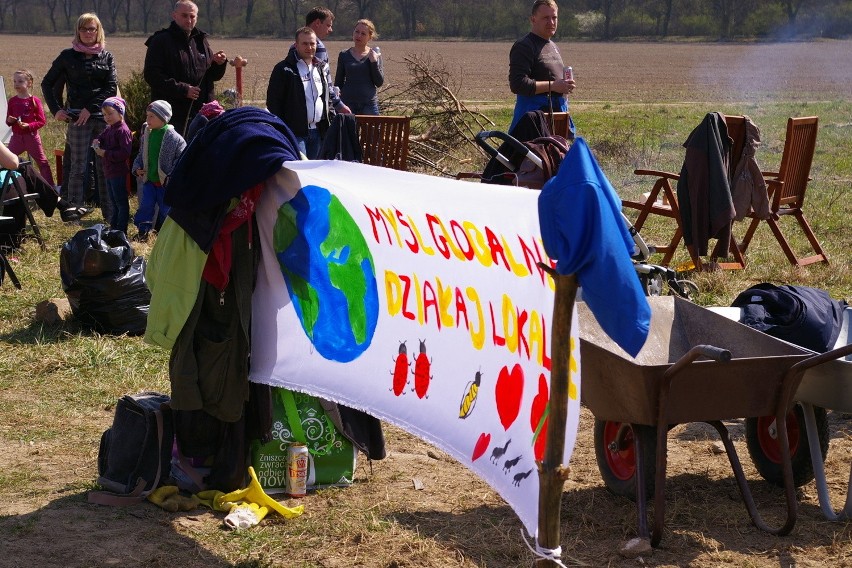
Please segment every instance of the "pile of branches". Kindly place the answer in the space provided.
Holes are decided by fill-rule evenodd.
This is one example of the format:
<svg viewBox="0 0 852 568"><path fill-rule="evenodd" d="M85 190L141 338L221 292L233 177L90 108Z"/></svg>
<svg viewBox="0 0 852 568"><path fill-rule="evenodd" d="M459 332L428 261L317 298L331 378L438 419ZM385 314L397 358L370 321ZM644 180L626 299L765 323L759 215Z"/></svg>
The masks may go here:
<svg viewBox="0 0 852 568"><path fill-rule="evenodd" d="M468 108L458 95L461 89L461 73L454 76L449 72L441 57L424 55L408 55L404 58L410 74L410 82L404 86L391 86L381 92L382 114L411 116L411 133L408 159L411 165L427 171L436 171L443 175L454 176L460 165L470 162L471 153L482 153L473 140L475 135L494 126L494 122L481 113Z"/></svg>

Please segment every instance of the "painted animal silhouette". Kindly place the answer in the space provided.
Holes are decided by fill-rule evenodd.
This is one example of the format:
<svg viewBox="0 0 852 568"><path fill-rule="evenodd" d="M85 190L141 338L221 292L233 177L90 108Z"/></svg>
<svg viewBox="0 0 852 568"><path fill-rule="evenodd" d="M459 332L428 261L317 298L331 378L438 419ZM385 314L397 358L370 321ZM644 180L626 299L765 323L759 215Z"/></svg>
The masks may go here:
<svg viewBox="0 0 852 568"><path fill-rule="evenodd" d="M506 474L514 467L518 464L522 457L521 454L515 458L510 460L505 461L503 468L504 475Z"/></svg>
<svg viewBox="0 0 852 568"><path fill-rule="evenodd" d="M415 357L414 378L414 386L411 390L416 392L417 396L422 399L429 398L427 394L432 377L430 373L431 367L431 361L427 356L425 340L419 340L419 354Z"/></svg>
<svg viewBox="0 0 852 568"><path fill-rule="evenodd" d="M405 388L408 383L409 363L407 355L407 348L404 340L399 345L397 357L394 360L394 369L391 373L393 379L393 383L391 389L396 396L405 395Z"/></svg>
<svg viewBox="0 0 852 568"><path fill-rule="evenodd" d="M511 442L510 438L503 447L495 447L492 451L491 460L495 465L499 463L500 458L502 458Z"/></svg>
<svg viewBox="0 0 852 568"><path fill-rule="evenodd" d="M532 473L533 469L529 469L531 470L514 475L512 485L519 487L521 482L525 479Z"/></svg>

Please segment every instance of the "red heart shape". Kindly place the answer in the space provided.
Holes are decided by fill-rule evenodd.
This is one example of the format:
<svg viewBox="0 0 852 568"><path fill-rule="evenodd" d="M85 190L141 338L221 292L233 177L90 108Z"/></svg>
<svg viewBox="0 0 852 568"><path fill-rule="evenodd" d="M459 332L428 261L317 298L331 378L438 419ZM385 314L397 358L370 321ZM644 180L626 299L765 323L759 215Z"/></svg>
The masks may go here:
<svg viewBox="0 0 852 568"><path fill-rule="evenodd" d="M485 433L481 433L475 445L473 452L471 461L475 461L484 454L490 445L491 435Z"/></svg>
<svg viewBox="0 0 852 568"><path fill-rule="evenodd" d="M495 395L498 414L501 422L505 430L508 430L519 414L521 405L523 390L524 379L523 370L519 364L515 364L510 372L505 366L500 370L495 388Z"/></svg>
<svg viewBox="0 0 852 568"><path fill-rule="evenodd" d="M537 394L534 398L531 406L530 417L530 426L533 433L538 429L548 405L549 399L549 390L546 378L544 374L540 374ZM535 459L539 461L543 459L547 430L548 420L546 417L542 426L534 442L534 451Z"/></svg>

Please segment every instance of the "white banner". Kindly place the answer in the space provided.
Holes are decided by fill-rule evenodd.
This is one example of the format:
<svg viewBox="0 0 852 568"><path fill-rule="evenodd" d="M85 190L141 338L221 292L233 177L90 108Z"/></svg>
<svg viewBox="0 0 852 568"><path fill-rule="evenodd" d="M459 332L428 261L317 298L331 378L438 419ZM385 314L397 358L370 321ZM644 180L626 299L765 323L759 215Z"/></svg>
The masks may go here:
<svg viewBox="0 0 852 568"><path fill-rule="evenodd" d="M452 180L339 161L287 162L279 174L269 181L257 209L263 257L253 304L252 380L305 392L360 409L401 427L446 451L490 484L518 514L530 535L536 532L538 513L538 477L535 462L542 457L547 417L552 346L550 342L554 283L535 263L547 262L539 231L536 191ZM580 394L579 346L575 327L571 339L572 361L569 413L563 462L567 464L577 436Z"/></svg>

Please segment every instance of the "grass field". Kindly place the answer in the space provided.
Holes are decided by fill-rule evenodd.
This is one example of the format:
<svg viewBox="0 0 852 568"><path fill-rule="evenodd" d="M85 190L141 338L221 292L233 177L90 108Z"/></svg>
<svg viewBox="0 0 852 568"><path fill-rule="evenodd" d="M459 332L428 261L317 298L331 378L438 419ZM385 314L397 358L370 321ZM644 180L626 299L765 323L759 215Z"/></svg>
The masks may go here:
<svg viewBox="0 0 852 568"><path fill-rule="evenodd" d="M123 394L146 389L168 391L167 353L135 338L103 336L83 331L73 323L48 327L33 321L34 306L42 300L63 296L58 271L58 248L78 229L38 215L49 244L44 253L31 240L12 256L25 290L15 291L7 281L0 289L0 498L1 566L132 566L349 567L504 567L529 565L532 557L520 539L521 523L498 496L451 458L396 428L387 428L389 458L369 465L361 460L353 487L315 493L303 500L307 514L289 523L271 518L255 529L235 534L222 530L220 517L204 510L172 515L147 504L119 510L85 504L84 492L94 484L99 435L110 423L115 400ZM805 210L832 263L799 269L789 266L767 227L761 227L750 250L746 270L692 274L701 291L698 303L725 305L740 291L761 281L823 287L837 298L852 298L852 244L850 190L852 178L852 61L848 56L852 41L798 44L560 44L581 82L571 108L580 133L589 141L611 181L624 198L636 198L651 185L631 173L640 166L679 172L685 137L708 111L750 115L762 129L763 144L756 157L765 171L778 166L787 116L818 115L821 126ZM816 567L852 565L852 534L847 523L828 523L819 511L813 482L799 489L799 522L790 537L772 537L751 526L724 456L713 455L714 433L701 425L678 426L670 433L667 527L661 548L639 561L619 557L619 544L636 534L633 504L606 492L598 472L591 441L591 414L585 412L562 503L562 546L568 566ZM511 102L504 82L508 44L401 43L382 43L390 83L404 84L407 74L401 54L426 52L441 57L460 82L460 97L480 107L501 129L507 125ZM0 69L8 81L14 69L26 65L41 76L68 38L0 36ZM228 40L213 45L251 58L245 79L247 98L263 99L268 71L287 46L281 41ZM841 493L846 487L852 442L847 418L830 412L831 438L827 467L831 488ZM762 482L747 458L741 424L732 421L733 436L760 507L776 519L781 510L782 493ZM140 69L144 52L141 38L109 38L122 75ZM44 133L47 148L59 147L63 130L53 122ZM667 233L660 224L642 233L652 243ZM791 224L782 227L802 250L805 243ZM20 43L39 45L21 62ZM333 58L346 43L328 42ZM151 244L141 244L136 253L148 255ZM414 490L412 478L423 481L424 490ZM220 87L232 87L231 70Z"/></svg>

